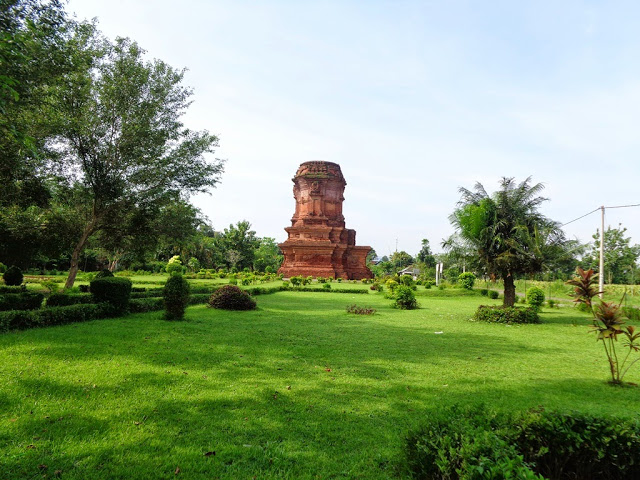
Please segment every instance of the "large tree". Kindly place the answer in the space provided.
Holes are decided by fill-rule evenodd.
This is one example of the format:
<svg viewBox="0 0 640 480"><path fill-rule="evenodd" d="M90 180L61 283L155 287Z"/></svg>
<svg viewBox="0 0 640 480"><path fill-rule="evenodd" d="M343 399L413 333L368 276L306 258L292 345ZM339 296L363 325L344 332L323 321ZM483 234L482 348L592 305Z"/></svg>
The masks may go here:
<svg viewBox="0 0 640 480"><path fill-rule="evenodd" d="M61 93L60 116L63 121L61 133L50 143L60 156L57 166L62 175L76 180L84 189L87 199L83 213L84 227L73 249L69 274L65 287L74 285L80 255L90 237L118 220L118 216L136 210L142 214L150 212L180 196L202 191L217 184L222 168L222 161L209 161L206 156L217 144L217 138L207 132L194 132L184 127L181 118L190 104L191 90L182 85L184 71L175 69L160 60L146 60L142 49L132 40L119 38L114 43L93 37L77 48L92 49L94 61L84 72L69 76Z"/></svg>
<svg viewBox="0 0 640 480"><path fill-rule="evenodd" d="M515 276L536 273L542 271L547 261L555 257L564 243L564 236L558 224L542 215L537 209L546 199L538 195L544 188L542 184L532 185L530 177L518 184L511 178L502 177L500 189L492 195L488 194L482 184L476 183L473 191L460 187L461 198L456 209L450 217L460 239L475 252L477 259L484 267L489 275L501 278L504 283L504 306L513 306L515 302Z"/></svg>
<svg viewBox="0 0 640 480"><path fill-rule="evenodd" d="M637 279L638 258L640 257L640 245L631 245L631 238L625 235L627 229L623 227L613 228L609 226L604 232L604 278L607 283L616 283L620 284L629 283L635 283ZM584 261L587 266L597 271L599 267L600 235L598 231L593 236L594 241L593 245Z"/></svg>

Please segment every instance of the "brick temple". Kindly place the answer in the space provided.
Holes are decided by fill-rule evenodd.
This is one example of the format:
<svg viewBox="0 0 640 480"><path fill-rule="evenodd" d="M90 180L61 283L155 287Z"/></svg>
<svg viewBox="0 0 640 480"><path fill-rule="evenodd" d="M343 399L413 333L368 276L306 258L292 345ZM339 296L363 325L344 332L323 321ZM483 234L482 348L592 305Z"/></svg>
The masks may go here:
<svg viewBox="0 0 640 480"><path fill-rule="evenodd" d="M292 180L294 184L293 192L296 204L291 226L286 228L288 239L279 245L284 255L284 261L278 272L287 277L299 275L352 279L373 278L373 274L366 265L366 257L372 247L355 245L356 234L355 230L345 228L345 221L342 211L343 195L346 183L338 164L324 161L309 161L301 164Z"/></svg>

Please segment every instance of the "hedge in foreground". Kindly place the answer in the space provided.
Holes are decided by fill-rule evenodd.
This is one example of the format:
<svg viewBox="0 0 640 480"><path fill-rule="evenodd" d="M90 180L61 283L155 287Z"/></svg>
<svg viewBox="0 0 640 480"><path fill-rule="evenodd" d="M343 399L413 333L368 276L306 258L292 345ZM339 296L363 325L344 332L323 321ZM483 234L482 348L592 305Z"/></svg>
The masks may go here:
<svg viewBox="0 0 640 480"><path fill-rule="evenodd" d="M75 305L60 307L55 307L37 310L15 310L4 312L0 312L0 331L4 331L16 329L24 329L60 325L108 317L112 316L116 313L111 305L104 303L99 304L93 304Z"/></svg>
<svg viewBox="0 0 640 480"><path fill-rule="evenodd" d="M53 293L47 298L46 305L47 307L70 306L68 305L87 304L96 303L94 298L91 294L87 293L75 294L57 293Z"/></svg>
<svg viewBox="0 0 640 480"><path fill-rule="evenodd" d="M484 478L543 479L555 480L566 479L623 479L640 478L640 421L596 416L575 412L561 412L536 409L513 415L496 413L481 405L472 407L455 406L433 412L425 425L408 436L405 449L407 464L414 478L425 479L480 479Z"/></svg>
<svg viewBox="0 0 640 480"><path fill-rule="evenodd" d="M32 310L40 308L44 299L44 295L40 293L30 292L22 292L20 293L14 293L0 294L0 311L19 310Z"/></svg>
<svg viewBox="0 0 640 480"><path fill-rule="evenodd" d="M529 307L522 308L518 307L492 306L480 305L471 320L494 323L511 324L536 324L541 323L536 309Z"/></svg>

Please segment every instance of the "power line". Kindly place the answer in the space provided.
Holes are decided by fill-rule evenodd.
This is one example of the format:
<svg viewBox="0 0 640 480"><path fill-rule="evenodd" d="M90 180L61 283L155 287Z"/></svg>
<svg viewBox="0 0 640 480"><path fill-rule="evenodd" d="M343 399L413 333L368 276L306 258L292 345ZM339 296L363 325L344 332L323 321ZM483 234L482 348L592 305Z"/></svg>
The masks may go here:
<svg viewBox="0 0 640 480"><path fill-rule="evenodd" d="M567 225L583 218L599 210L600 210L600 206L592 211L588 212L588 213L581 216L572 220L561 225L559 226L562 227L563 227Z"/></svg>
<svg viewBox="0 0 640 480"><path fill-rule="evenodd" d="M640 204L629 204L629 205L607 206L603 207L599 207L583 215L563 224L559 227L563 227L594 213L602 208L609 209L622 208L639 207L640 205Z"/></svg>
<svg viewBox="0 0 640 480"><path fill-rule="evenodd" d="M610 206L606 206L603 208L607 209L622 208L636 207L640 206L640 204L633 204L631 205Z"/></svg>

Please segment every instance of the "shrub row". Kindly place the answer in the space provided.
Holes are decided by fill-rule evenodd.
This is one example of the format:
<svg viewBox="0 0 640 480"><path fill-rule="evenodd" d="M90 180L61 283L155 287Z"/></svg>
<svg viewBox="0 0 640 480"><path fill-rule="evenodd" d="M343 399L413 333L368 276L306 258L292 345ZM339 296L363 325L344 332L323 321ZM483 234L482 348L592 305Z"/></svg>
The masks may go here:
<svg viewBox="0 0 640 480"><path fill-rule="evenodd" d="M85 304L96 303L94 297L90 294L86 293L76 294L54 293L47 298L46 305L47 307L70 306L68 305Z"/></svg>
<svg viewBox="0 0 640 480"><path fill-rule="evenodd" d="M480 321L493 323L512 324L536 324L541 322L536 309L529 307L516 307L492 306L480 305L472 319L475 321Z"/></svg>
<svg viewBox="0 0 640 480"><path fill-rule="evenodd" d="M463 407L454 406L431 413L426 424L408 436L405 449L408 466L415 479L477 479L484 478L553 480L568 479L623 479L640 478L640 421L608 417L598 417L582 413L548 411L537 409L514 415L500 414L488 410L485 406Z"/></svg>
<svg viewBox="0 0 640 480"><path fill-rule="evenodd" d="M20 293L9 293L0 295L0 311L19 310L34 310L40 308L44 299L44 295L40 293L30 292L22 292Z"/></svg>
<svg viewBox="0 0 640 480"><path fill-rule="evenodd" d="M61 307L55 307L37 310L15 310L4 312L0 312L0 331L41 327L67 324L112 316L116 313L111 305L105 303L97 304L73 305Z"/></svg>
<svg viewBox="0 0 640 480"><path fill-rule="evenodd" d="M128 305L130 299L132 284L128 278L118 277L104 277L95 279L90 282L90 290L95 299L96 304L106 302L113 306L120 315L127 311Z"/></svg>
<svg viewBox="0 0 640 480"><path fill-rule="evenodd" d="M369 290L365 289L345 288L333 288L329 289L321 288L305 287L301 286L297 287L284 287L280 287L280 291L291 291L314 292L342 293L357 294L368 294Z"/></svg>
<svg viewBox="0 0 640 480"><path fill-rule="evenodd" d="M26 291L26 286L23 285L19 286L14 286L0 285L0 294L20 293Z"/></svg>

